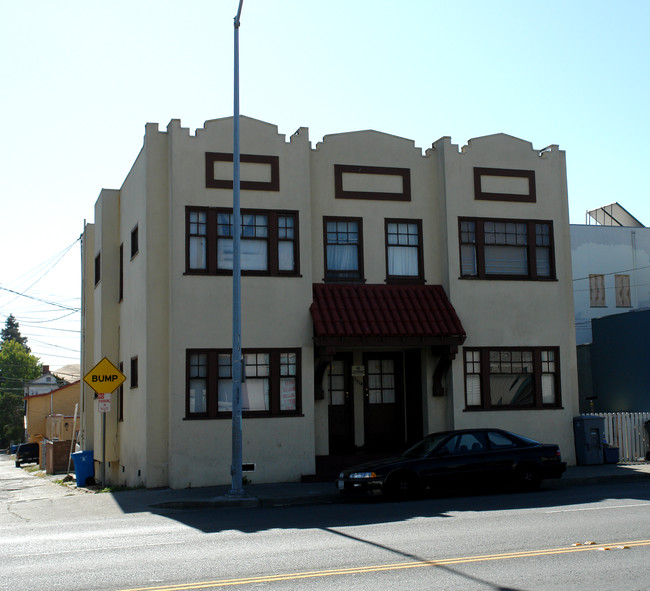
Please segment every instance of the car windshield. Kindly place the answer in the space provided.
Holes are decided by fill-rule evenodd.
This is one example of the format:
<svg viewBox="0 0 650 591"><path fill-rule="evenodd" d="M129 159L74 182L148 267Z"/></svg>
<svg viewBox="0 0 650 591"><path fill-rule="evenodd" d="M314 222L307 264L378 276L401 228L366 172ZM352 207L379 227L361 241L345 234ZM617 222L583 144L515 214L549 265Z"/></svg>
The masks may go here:
<svg viewBox="0 0 650 591"><path fill-rule="evenodd" d="M414 445L403 453L402 456L413 458L418 458L425 457L443 441L449 437L450 433L435 433L428 436Z"/></svg>

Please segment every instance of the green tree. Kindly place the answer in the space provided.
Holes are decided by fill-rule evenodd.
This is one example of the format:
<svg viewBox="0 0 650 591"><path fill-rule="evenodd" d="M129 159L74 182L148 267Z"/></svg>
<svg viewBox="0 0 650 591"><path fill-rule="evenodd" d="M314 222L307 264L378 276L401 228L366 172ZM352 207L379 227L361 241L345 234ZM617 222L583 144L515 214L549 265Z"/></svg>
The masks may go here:
<svg viewBox="0 0 650 591"><path fill-rule="evenodd" d="M32 352L27 345L27 338L22 336L19 329L19 324L11 313L7 318L5 327L1 332L1 339L3 343L6 341L13 341L17 342L25 347L28 353Z"/></svg>
<svg viewBox="0 0 650 591"><path fill-rule="evenodd" d="M23 399L25 382L32 380L41 375L42 369L38 358L31 354L25 345L14 339L3 340L0 352L0 373L2 377L0 381L0 448L6 448L11 441L21 441L24 433L24 404Z"/></svg>

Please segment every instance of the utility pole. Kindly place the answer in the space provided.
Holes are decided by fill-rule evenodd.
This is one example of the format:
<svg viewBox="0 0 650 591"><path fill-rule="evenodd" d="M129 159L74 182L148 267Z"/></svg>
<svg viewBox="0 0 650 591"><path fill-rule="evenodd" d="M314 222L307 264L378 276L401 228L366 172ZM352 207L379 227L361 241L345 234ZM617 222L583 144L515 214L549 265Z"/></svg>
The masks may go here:
<svg viewBox="0 0 650 591"><path fill-rule="evenodd" d="M240 173L240 134L239 125L240 121L239 106L239 26L243 0L240 0L237 13L234 19L234 91L233 142L233 298L232 361L232 457L231 471L232 483L228 496L235 497L244 496L242 477L242 408L241 393L244 376L243 371L241 337L241 250Z"/></svg>

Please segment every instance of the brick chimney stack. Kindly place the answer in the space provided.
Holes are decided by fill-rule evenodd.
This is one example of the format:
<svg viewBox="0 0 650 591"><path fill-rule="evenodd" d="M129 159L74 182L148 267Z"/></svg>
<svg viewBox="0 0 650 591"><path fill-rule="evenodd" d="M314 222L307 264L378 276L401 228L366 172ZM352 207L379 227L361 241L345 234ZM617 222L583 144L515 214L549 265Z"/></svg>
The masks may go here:
<svg viewBox="0 0 650 591"><path fill-rule="evenodd" d="M49 365L43 365L42 368L43 375L45 375L49 373L50 372Z"/></svg>

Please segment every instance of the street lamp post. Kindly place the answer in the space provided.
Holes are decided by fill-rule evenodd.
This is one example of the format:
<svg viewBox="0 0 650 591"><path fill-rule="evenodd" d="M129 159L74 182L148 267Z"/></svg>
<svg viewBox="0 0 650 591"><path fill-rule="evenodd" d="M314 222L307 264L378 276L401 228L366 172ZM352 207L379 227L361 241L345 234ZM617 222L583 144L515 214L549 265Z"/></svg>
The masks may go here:
<svg viewBox="0 0 650 591"><path fill-rule="evenodd" d="M240 134L239 125L240 121L239 106L239 26L243 0L240 0L237 13L234 19L234 91L233 142L233 304L232 353L232 459L231 470L232 484L228 496L243 497L242 458L242 407L241 394L243 378L241 335L241 250L240 173Z"/></svg>

